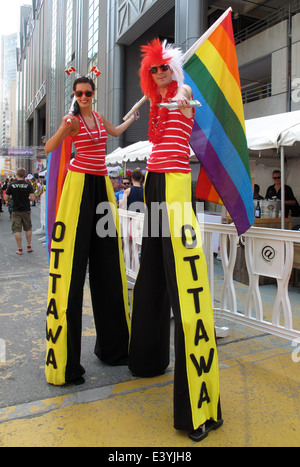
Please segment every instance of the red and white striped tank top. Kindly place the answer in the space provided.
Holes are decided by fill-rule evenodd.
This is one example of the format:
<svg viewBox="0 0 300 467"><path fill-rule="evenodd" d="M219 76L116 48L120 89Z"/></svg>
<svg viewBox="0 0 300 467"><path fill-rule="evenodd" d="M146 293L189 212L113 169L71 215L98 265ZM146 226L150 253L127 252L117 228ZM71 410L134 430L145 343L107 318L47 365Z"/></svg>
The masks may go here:
<svg viewBox="0 0 300 467"><path fill-rule="evenodd" d="M88 133L80 116L77 115L80 127L80 131L76 136L72 137L77 153L75 158L71 161L69 170L84 173L104 176L108 175L107 168L105 163L107 135L102 120L96 112L93 112L94 116L98 119L100 128L100 137L99 142L94 142ZM98 129L88 129L95 139L97 139L99 135Z"/></svg>
<svg viewBox="0 0 300 467"><path fill-rule="evenodd" d="M168 114L168 118L166 122L162 140L159 144L154 144L151 155L149 157L147 166L147 170L151 172L175 172L188 173L191 171L190 166L190 151L189 142L194 122L194 117L190 118L185 117L179 109L174 110L169 110Z"/></svg>

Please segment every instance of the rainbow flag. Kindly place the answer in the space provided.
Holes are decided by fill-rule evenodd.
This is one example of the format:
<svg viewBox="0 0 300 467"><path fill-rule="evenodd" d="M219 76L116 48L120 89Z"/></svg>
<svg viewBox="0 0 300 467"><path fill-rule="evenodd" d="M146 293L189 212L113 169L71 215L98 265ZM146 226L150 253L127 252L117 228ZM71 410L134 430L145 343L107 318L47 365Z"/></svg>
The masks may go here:
<svg viewBox="0 0 300 467"><path fill-rule="evenodd" d="M217 204L223 205L223 203L219 195L210 181L203 167L201 166L196 187L195 193L195 197L202 200L206 200L214 203Z"/></svg>
<svg viewBox="0 0 300 467"><path fill-rule="evenodd" d="M247 230L254 224L254 211L250 169L239 75L231 17L231 8L229 8L188 51L184 56L185 83L191 86L193 93L193 98L201 101L202 107L196 108L195 121L191 137L190 144L199 160L209 179L224 204L236 226L239 236Z"/></svg>
<svg viewBox="0 0 300 467"><path fill-rule="evenodd" d="M49 155L47 167L46 186L46 213L45 226L48 261L50 258L51 244L52 232L58 209L62 191L63 185L70 161L72 145L72 140L70 136L67 136L63 142L53 151Z"/></svg>

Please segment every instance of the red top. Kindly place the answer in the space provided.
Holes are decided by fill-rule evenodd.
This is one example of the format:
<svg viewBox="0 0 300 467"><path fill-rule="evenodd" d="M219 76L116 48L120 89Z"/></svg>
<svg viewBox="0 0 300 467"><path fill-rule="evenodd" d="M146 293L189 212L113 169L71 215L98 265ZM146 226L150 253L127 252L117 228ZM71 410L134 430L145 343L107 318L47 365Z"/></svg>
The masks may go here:
<svg viewBox="0 0 300 467"><path fill-rule="evenodd" d="M152 152L148 160L147 170L151 172L175 172L188 173L191 171L190 166L190 151L189 142L194 122L194 116L190 118L185 117L179 109L177 109L168 111L168 118L166 122L162 140L159 144L154 144L153 147Z"/></svg>
<svg viewBox="0 0 300 467"><path fill-rule="evenodd" d="M107 135L102 120L96 112L93 112L94 116L98 119L100 128L100 137L98 142L93 141L88 133L80 116L81 115L77 115L80 127L80 131L76 136L72 138L77 151L76 157L71 161L69 170L84 173L104 176L108 175L107 168L105 163ZM99 136L99 132L97 128L92 130L88 128L88 130L96 140Z"/></svg>

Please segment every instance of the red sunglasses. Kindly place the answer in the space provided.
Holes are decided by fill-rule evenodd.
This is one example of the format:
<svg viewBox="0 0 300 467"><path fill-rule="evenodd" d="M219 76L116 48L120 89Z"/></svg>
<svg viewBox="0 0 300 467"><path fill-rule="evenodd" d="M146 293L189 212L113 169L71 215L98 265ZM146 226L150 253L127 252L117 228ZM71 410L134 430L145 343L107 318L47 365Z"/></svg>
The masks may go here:
<svg viewBox="0 0 300 467"><path fill-rule="evenodd" d="M77 97L82 97L84 95L89 98L90 96L91 98L94 94L94 91L75 91L74 94Z"/></svg>

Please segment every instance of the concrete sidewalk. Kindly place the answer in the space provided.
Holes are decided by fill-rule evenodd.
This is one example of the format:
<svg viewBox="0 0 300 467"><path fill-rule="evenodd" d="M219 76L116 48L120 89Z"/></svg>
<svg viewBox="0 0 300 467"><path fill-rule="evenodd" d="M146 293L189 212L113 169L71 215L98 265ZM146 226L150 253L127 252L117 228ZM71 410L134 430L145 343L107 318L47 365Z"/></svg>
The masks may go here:
<svg viewBox="0 0 300 467"><path fill-rule="evenodd" d="M265 336L243 336L235 333L234 339L219 347L221 393L224 424L219 430L210 433L208 437L200 443L194 443L187 437L187 433L175 431L172 427L172 397L173 377L172 373L153 379L135 379L112 385L65 395L0 409L0 447L19 446L58 446L139 447L193 447L208 446L212 447L231 446L249 447L260 446L299 446L300 419L299 408L299 396L300 374L296 363L292 362L290 350L273 344L272 338Z"/></svg>
<svg viewBox="0 0 300 467"><path fill-rule="evenodd" d="M298 349L289 342L279 338L230 323L230 333L228 337L218 340L221 397L224 425L200 443L193 443L184 432L173 430L173 389L174 349L171 341L171 363L167 373L161 377L150 379L133 378L126 367L111 368L101 364L93 354L95 336L89 291L86 285L83 317L82 362L86 370L86 383L81 386L54 387L47 384L44 376L46 305L47 296L48 268L45 247L33 236L34 253L17 257L14 238L11 234L9 217L6 211L0 215L0 243L1 261L0 284L0 336L6 343L6 363L0 363L0 447L21 446L51 446L55 447L72 446L126 447L187 448L206 446L299 446L300 420L299 390L300 386L300 343ZM33 230L39 229L39 208L33 208ZM300 294L296 293L294 306L299 310ZM245 286L241 285L238 293L243 294ZM226 322L217 322L221 327Z"/></svg>

